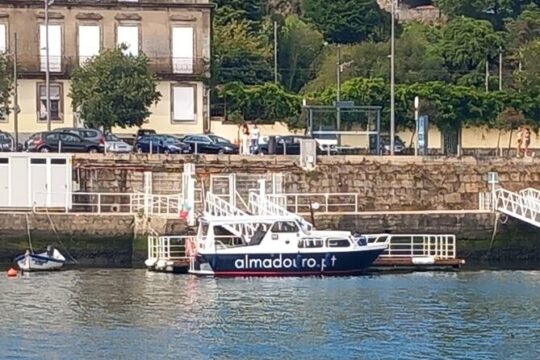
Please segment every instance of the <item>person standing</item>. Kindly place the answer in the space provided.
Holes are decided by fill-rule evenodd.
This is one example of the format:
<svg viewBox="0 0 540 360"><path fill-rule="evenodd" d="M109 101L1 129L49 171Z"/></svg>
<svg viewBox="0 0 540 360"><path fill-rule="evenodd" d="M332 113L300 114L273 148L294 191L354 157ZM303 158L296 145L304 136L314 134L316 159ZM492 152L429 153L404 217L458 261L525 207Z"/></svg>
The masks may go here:
<svg viewBox="0 0 540 360"><path fill-rule="evenodd" d="M249 129L247 123L244 123L241 128L241 154L244 155L249 155Z"/></svg>
<svg viewBox="0 0 540 360"><path fill-rule="evenodd" d="M258 152L258 147L260 134L260 130L258 129L257 124L254 124L254 126L251 132L251 153L253 154L257 154Z"/></svg>
<svg viewBox="0 0 540 360"><path fill-rule="evenodd" d="M521 157L522 153L523 135L523 129L521 126L518 128L517 135L517 157Z"/></svg>
<svg viewBox="0 0 540 360"><path fill-rule="evenodd" d="M529 151L531 131L530 131L529 127L525 127L523 130L523 142L525 147L524 152L524 156L528 156L529 155Z"/></svg>

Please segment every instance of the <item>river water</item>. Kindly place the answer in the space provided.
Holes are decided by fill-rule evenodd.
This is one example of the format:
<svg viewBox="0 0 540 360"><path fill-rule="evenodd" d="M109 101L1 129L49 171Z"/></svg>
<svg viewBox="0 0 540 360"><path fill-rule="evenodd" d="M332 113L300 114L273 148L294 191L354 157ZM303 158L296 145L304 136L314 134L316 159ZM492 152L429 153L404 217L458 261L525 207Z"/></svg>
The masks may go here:
<svg viewBox="0 0 540 360"><path fill-rule="evenodd" d="M0 359L130 359L179 358L198 359L499 359L540 359L540 271L483 271L452 273L417 273L334 278L281 278L219 279L152 273L131 269L84 269L45 274L33 274L17 278L0 277Z"/></svg>

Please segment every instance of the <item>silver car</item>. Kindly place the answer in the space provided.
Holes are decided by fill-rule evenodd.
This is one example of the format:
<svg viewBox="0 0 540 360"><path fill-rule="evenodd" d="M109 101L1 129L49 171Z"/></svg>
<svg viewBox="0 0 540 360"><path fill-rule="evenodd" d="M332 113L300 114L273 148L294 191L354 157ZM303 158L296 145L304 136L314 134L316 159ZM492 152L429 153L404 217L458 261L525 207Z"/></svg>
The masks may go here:
<svg viewBox="0 0 540 360"><path fill-rule="evenodd" d="M118 153L129 153L133 151L133 147L120 139L115 135L110 133L105 135L105 152Z"/></svg>

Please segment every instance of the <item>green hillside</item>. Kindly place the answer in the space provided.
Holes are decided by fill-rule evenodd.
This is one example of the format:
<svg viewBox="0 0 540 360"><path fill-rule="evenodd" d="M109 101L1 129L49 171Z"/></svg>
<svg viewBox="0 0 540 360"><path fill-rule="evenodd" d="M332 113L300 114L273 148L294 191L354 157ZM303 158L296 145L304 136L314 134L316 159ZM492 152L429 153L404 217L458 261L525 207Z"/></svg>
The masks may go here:
<svg viewBox="0 0 540 360"><path fill-rule="evenodd" d="M225 112L229 120L271 121L281 120L300 125L301 100L305 98L312 102L330 105L336 96L337 57L338 47L341 53L342 82L342 99L355 101L359 105L383 105L383 121L388 119L389 95L390 13L380 8L379 3L388 5L390 1L361 0L216 0L217 7L214 22L214 61L215 113ZM538 128L540 108L540 66L536 60L540 55L540 0L404 0L401 6L437 5L443 16L428 23L410 22L396 24L396 118L400 127L412 127L412 102L415 96L421 96L424 111L440 129L474 125L482 125L500 128L514 128L526 122ZM278 83L274 85L274 21L278 30Z"/></svg>

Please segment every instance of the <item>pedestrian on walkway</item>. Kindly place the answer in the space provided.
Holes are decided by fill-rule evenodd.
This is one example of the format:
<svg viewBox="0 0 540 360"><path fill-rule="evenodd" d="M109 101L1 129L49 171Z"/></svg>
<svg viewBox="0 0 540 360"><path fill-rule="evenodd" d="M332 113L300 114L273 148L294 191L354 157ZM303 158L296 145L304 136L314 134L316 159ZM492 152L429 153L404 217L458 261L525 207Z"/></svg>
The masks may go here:
<svg viewBox="0 0 540 360"><path fill-rule="evenodd" d="M532 156L529 152L530 141L531 132L529 127L525 127L523 130L523 137L522 135L524 145L525 147L524 152L524 156Z"/></svg>
<svg viewBox="0 0 540 360"><path fill-rule="evenodd" d="M523 127L520 126L518 129L517 134L517 155L515 156L520 157L522 156L523 135Z"/></svg>
<svg viewBox="0 0 540 360"><path fill-rule="evenodd" d="M251 132L251 153L253 154L257 154L258 152L258 148L260 135L260 131L257 126L257 124L254 124L254 126Z"/></svg>
<svg viewBox="0 0 540 360"><path fill-rule="evenodd" d="M250 136L249 129L247 123L244 123L241 128L241 152L239 152L243 155L249 155L250 151L249 150L249 134Z"/></svg>

